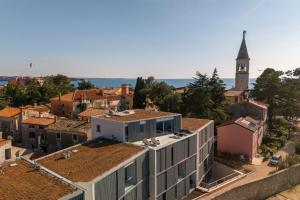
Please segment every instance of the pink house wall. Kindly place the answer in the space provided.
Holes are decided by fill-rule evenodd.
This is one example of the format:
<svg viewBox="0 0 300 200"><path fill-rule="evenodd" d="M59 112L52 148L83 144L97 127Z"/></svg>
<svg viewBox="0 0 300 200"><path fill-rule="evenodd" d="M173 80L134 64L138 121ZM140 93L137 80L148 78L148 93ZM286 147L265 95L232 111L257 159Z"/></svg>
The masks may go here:
<svg viewBox="0 0 300 200"><path fill-rule="evenodd" d="M231 125L222 126L216 129L218 130L217 134L217 147L219 152L232 154L235 155L244 155L250 158L254 157L256 153L257 149L257 143L258 139L257 136L257 132L254 133L236 124L229 124Z"/></svg>

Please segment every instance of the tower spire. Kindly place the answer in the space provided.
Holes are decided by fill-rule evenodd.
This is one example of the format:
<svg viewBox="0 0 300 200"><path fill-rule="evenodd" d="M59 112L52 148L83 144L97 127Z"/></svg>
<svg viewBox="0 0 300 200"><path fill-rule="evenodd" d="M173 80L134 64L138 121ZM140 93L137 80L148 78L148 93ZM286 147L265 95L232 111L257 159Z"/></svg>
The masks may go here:
<svg viewBox="0 0 300 200"><path fill-rule="evenodd" d="M249 59L247 48L245 40L246 30L244 30L243 33L243 37L240 48L238 54L237 59Z"/></svg>

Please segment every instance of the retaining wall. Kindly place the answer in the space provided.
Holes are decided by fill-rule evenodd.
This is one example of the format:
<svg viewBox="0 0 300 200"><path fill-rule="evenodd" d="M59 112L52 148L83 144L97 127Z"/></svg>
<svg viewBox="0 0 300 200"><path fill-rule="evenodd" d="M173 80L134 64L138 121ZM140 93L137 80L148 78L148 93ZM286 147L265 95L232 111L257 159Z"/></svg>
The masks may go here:
<svg viewBox="0 0 300 200"><path fill-rule="evenodd" d="M273 195L281 192L291 187L292 186L300 183L300 163L290 168L280 171L268 176L246 184L232 189L212 199L215 200L236 200L234 199L241 200L262 200Z"/></svg>

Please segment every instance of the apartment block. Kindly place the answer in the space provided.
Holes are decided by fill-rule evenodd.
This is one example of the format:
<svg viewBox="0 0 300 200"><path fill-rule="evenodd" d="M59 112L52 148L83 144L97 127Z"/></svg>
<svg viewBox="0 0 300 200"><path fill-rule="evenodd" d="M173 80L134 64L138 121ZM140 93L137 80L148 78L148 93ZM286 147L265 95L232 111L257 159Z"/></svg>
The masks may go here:
<svg viewBox="0 0 300 200"><path fill-rule="evenodd" d="M209 179L211 175L213 160L214 126L213 121L202 119L183 118L180 114L164 112L140 110L129 111L96 117L92 117L93 138L102 137L129 143L149 149L149 188L150 194L149 199L163 199L181 199L185 197L197 187L201 181Z"/></svg>
<svg viewBox="0 0 300 200"><path fill-rule="evenodd" d="M134 145L101 138L99 138L92 141L65 149L36 160L39 165L46 168L50 171L63 177L77 185L83 188L85 195L84 199L107 200L127 200L132 199L145 200L149 198L149 158L148 149Z"/></svg>

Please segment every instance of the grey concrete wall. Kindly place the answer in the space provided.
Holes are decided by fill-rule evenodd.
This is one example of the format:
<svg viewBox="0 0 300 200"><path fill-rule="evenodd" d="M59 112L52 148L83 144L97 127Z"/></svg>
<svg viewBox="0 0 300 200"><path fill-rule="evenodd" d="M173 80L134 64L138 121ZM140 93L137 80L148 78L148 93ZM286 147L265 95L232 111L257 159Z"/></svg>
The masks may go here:
<svg viewBox="0 0 300 200"><path fill-rule="evenodd" d="M133 160L135 165L135 180L133 185L127 191L125 188L125 165L115 171L106 176L102 179L94 183L94 193L95 199L103 200L107 199L112 200L124 199L133 200L137 199L140 200L144 200L148 199L149 195L149 156L147 151Z"/></svg>
<svg viewBox="0 0 300 200"><path fill-rule="evenodd" d="M213 200L230 200L234 199L245 200L261 200L285 190L292 186L300 183L300 163L290 168L283 170L271 175L266 177L235 188L218 196Z"/></svg>

